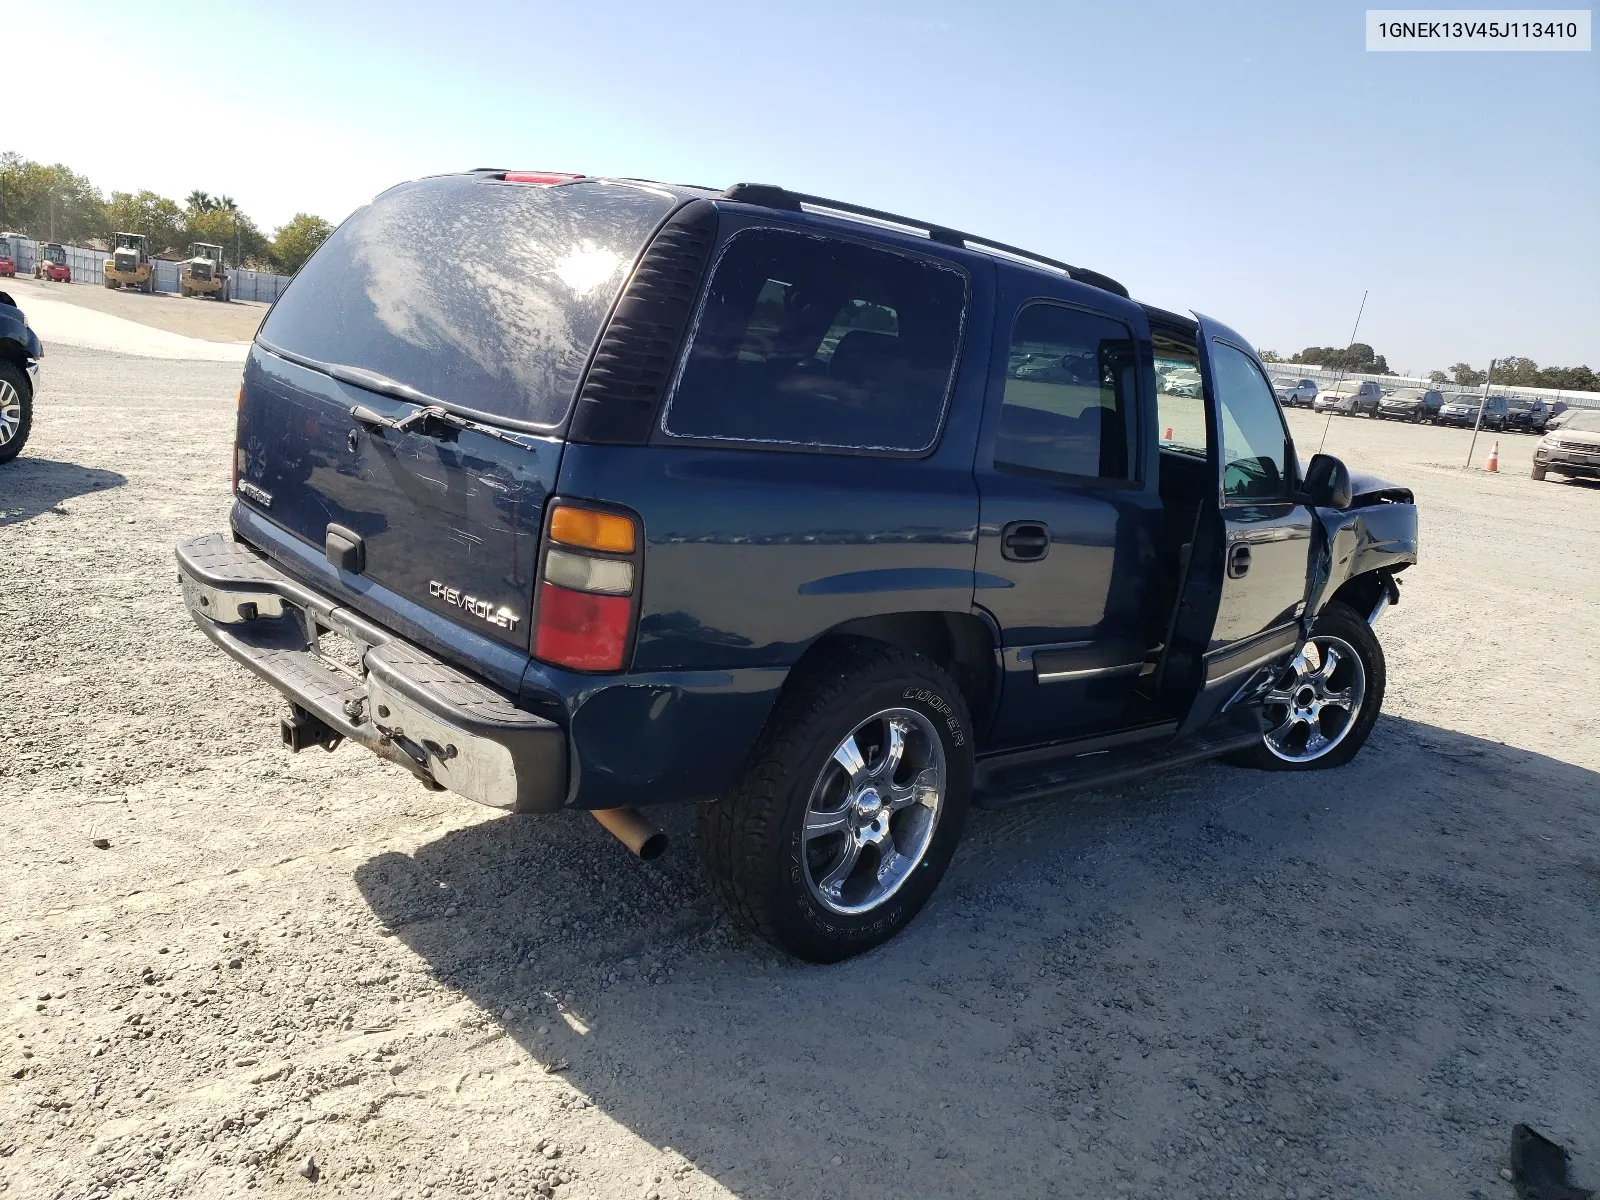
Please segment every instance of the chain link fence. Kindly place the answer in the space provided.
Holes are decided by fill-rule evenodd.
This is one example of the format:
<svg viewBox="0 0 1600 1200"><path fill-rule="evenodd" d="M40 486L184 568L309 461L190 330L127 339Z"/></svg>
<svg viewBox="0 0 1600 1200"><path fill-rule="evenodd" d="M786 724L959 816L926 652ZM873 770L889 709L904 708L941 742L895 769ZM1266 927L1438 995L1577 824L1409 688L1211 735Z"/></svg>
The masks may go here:
<svg viewBox="0 0 1600 1200"><path fill-rule="evenodd" d="M292 277L268 272L231 267L227 271L231 299L275 303ZM63 246L73 284L104 285L103 263L110 252L75 246ZM11 234L8 239L18 274L32 274L39 260L41 242ZM179 292L179 262L154 259L155 291L175 294Z"/></svg>

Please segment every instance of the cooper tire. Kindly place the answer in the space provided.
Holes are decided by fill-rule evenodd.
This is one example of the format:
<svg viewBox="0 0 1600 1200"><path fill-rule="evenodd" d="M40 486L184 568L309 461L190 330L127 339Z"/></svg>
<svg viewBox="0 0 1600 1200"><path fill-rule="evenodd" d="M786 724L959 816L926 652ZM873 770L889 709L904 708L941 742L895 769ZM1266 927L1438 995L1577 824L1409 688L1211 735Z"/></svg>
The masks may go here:
<svg viewBox="0 0 1600 1200"><path fill-rule="evenodd" d="M1386 685L1386 664L1382 647L1368 622L1352 608L1340 601L1332 601L1324 609L1313 626L1310 640L1326 639L1328 643L1351 648L1359 663L1361 693L1356 712L1349 718L1349 727L1338 733L1336 742L1327 751L1308 758L1286 757L1269 746L1270 732L1257 745L1229 756L1229 761L1237 765L1256 769L1280 771L1329 769L1345 765L1353 759L1368 739L1380 713ZM1270 714L1266 719L1270 725L1275 718Z"/></svg>
<svg viewBox="0 0 1600 1200"><path fill-rule="evenodd" d="M9 361L0 360L0 436L6 439L0 446L0 464L8 462L20 454L29 437L33 413L31 385L25 373Z"/></svg>
<svg viewBox="0 0 1600 1200"><path fill-rule="evenodd" d="M697 842L715 892L738 920L793 956L814 963L838 962L884 943L913 919L941 881L958 842L970 802L974 733L964 698L947 674L927 658L872 641L850 638L836 643L793 675L737 781L723 798L700 806ZM853 777L840 766L843 748L879 719L899 722L914 733L890 759L887 739L875 753L866 737L857 758L870 768L877 752L880 770L889 762L917 771L917 755L939 760L944 782L927 827L917 830L918 853L890 892L861 911L846 912L844 887L860 875L873 887L894 864L900 847L911 849L905 818L922 821L926 799L894 811L884 804L881 843L890 847L882 859L858 858L832 904L824 899L816 874L830 865L814 861L830 834L815 835L815 828L832 814L816 812L817 799L831 775ZM857 814L848 792L839 813ZM908 786L919 789L929 767ZM843 828L835 832L848 840L857 834ZM891 765L885 781L901 769Z"/></svg>

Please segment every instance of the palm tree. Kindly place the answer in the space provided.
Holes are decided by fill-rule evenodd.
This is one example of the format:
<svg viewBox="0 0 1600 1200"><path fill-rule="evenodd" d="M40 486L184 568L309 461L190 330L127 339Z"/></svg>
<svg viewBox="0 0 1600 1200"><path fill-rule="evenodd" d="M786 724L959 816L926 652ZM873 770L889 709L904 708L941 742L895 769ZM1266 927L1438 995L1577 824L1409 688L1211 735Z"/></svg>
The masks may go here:
<svg viewBox="0 0 1600 1200"><path fill-rule="evenodd" d="M224 195L217 198L214 202L216 208L222 211L236 212L239 206L231 196Z"/></svg>
<svg viewBox="0 0 1600 1200"><path fill-rule="evenodd" d="M192 211L198 213L206 213L214 210L217 206L217 202L206 192L195 188L186 198L186 205Z"/></svg>

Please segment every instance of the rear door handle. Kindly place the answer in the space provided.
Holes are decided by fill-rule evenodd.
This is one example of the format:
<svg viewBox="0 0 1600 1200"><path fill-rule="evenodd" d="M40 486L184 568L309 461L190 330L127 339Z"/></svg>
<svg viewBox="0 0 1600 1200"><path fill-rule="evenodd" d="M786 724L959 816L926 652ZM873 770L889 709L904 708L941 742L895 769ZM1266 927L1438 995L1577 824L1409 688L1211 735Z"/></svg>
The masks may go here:
<svg viewBox="0 0 1600 1200"><path fill-rule="evenodd" d="M1048 553L1050 544L1050 534L1047 524L1037 521L1017 521L1009 524L1002 529L1001 546L1003 558L1012 561L1026 562L1042 560Z"/></svg>
<svg viewBox="0 0 1600 1200"><path fill-rule="evenodd" d="M1247 574L1251 564L1252 557L1250 547L1244 544L1237 544L1231 550L1228 558L1227 573L1230 578L1240 578Z"/></svg>

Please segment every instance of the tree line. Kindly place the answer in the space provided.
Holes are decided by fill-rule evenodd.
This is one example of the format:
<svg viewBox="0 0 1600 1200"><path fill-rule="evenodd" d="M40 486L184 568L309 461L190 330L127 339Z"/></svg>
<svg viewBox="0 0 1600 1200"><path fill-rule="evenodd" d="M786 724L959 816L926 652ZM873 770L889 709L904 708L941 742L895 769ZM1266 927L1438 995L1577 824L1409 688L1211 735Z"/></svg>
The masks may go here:
<svg viewBox="0 0 1600 1200"><path fill-rule="evenodd" d="M302 211L268 235L228 196L193 190L181 203L145 188L135 192L112 191L107 197L85 177L60 164L44 165L9 151L0 154L0 230L68 244L97 240L109 246L112 233L121 231L145 234L152 254L185 253L194 241L222 245L230 264L293 275L334 228L322 218Z"/></svg>
<svg viewBox="0 0 1600 1200"><path fill-rule="evenodd" d="M1452 383L1463 386L1480 386L1487 382L1492 386L1518 386L1577 391L1600 392L1600 374L1585 365L1571 368L1541 367L1529 357L1512 356L1492 361L1492 374L1475 369L1465 362L1454 364L1448 373L1436 370L1429 373L1429 380L1436 383Z"/></svg>
<svg viewBox="0 0 1600 1200"><path fill-rule="evenodd" d="M1492 377L1464 362L1455 363L1448 371L1432 370L1427 377L1434 384L1476 387L1484 384L1600 392L1600 374L1585 365L1571 368L1541 367L1530 357L1513 356L1494 360ZM1383 355L1375 353L1370 345L1355 343L1343 350L1331 347L1308 347L1287 359L1270 350L1260 351L1264 362L1313 365L1359 374L1394 375Z"/></svg>
<svg viewBox="0 0 1600 1200"><path fill-rule="evenodd" d="M1316 366L1362 374L1391 375L1396 374L1388 366L1385 356L1376 353L1370 345L1363 343L1353 343L1348 348L1324 347L1309 347L1287 358L1280 357L1275 351L1261 351L1263 360Z"/></svg>

